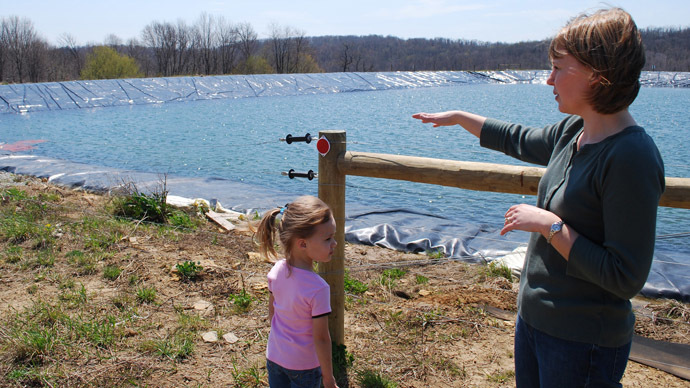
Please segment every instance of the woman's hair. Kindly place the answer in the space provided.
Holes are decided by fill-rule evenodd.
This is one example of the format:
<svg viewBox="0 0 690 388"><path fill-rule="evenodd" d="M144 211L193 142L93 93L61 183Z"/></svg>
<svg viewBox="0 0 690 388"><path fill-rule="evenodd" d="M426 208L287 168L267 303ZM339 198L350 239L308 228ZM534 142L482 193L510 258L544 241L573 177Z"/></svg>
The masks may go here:
<svg viewBox="0 0 690 388"><path fill-rule="evenodd" d="M645 64L645 52L639 31L631 16L625 10L618 8L598 10L591 15L582 14L572 19L552 40L549 50L549 58L554 59L569 54L593 71L595 76L599 76L600 82L593 86L588 100L596 112L603 114L612 114L627 108L637 97L640 87L639 79L641 71Z"/></svg>
<svg viewBox="0 0 690 388"><path fill-rule="evenodd" d="M264 214L255 233L255 238L260 246L260 253L266 257L277 257L275 246L277 237L289 264L292 251L292 244L296 239L307 238L312 236L317 226L329 222L332 217L332 213L328 205L318 198L311 196L301 196L282 208L275 208L268 211Z"/></svg>

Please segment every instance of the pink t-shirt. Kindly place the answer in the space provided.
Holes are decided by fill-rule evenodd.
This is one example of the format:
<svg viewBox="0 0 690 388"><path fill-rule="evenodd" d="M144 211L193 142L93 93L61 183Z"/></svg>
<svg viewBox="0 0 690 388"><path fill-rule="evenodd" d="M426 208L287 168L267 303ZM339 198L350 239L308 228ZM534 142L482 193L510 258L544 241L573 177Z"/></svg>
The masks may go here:
<svg viewBox="0 0 690 388"><path fill-rule="evenodd" d="M317 356L312 335L312 318L331 313L330 300L330 290L328 285L319 275L314 272L293 267L290 268L285 259L277 262L267 275L269 291L273 293L274 303L274 314L272 319L266 354L267 359L288 369L297 370L303 370L312 369L320 366Z"/></svg>

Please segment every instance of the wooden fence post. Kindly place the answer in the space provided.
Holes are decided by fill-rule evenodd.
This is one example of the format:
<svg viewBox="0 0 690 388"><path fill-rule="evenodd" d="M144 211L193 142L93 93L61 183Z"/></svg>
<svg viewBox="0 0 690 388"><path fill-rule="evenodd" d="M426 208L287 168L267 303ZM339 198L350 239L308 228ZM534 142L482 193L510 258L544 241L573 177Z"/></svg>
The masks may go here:
<svg viewBox="0 0 690 388"><path fill-rule="evenodd" d="M323 156L319 156L318 173L318 197L331 207L336 223L336 239L337 245L331 261L327 263L319 263L317 270L330 286L332 312L329 317L329 329L331 336L331 340L337 344L344 344L344 282L345 260L344 254L345 240L344 236L345 218L345 184L346 176L338 170L338 158L346 152L346 132L339 130L319 131L319 138L325 137L330 144L330 150Z"/></svg>

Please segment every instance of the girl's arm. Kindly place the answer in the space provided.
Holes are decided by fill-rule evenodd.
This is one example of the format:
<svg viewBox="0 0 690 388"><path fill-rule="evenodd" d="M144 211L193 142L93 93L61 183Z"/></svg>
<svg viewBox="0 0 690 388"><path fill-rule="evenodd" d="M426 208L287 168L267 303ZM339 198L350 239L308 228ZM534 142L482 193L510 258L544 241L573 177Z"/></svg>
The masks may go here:
<svg viewBox="0 0 690 388"><path fill-rule="evenodd" d="M269 325L271 324L273 315L274 315L274 297L272 293L268 293L270 294L269 297L268 315Z"/></svg>
<svg viewBox="0 0 690 388"><path fill-rule="evenodd" d="M312 319L313 329L313 338L318 359L321 367L323 378L323 384L325 388L337 388L337 387L333 373L332 358L332 346L331 339L328 328L328 316L322 316L317 318Z"/></svg>

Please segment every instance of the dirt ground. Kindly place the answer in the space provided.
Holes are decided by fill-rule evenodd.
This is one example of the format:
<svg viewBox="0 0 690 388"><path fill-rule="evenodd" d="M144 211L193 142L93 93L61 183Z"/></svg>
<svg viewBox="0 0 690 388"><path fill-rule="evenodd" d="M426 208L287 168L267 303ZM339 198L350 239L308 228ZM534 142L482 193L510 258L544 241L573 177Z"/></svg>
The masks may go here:
<svg viewBox="0 0 690 388"><path fill-rule="evenodd" d="M112 225L107 196L54 186L34 178L3 176L0 192L14 186L36 199L44 192L53 198L44 205L49 213L54 263L39 262L40 253L31 241L12 242L0 232L0 361L0 386L92 387L133 386L160 387L243 387L266 386L264 351L268 334L266 274L272 265L258 256L248 230L225 231L210 222L203 222L194 230L166 228L134 221ZM369 386L362 380L367 370L402 387L494 387L513 386L513 334L518 280L491 275L484 266L348 243L345 249L349 283L367 287L346 293L345 344L350 363L339 386L360 387ZM689 306L675 301L638 300L636 333L650 338L689 344ZM49 326L61 340L53 342L50 352L20 352L37 307L56 306L70 319L53 318ZM668 373L630 361L623 380L625 387L689 387L689 382ZM69 325L56 324L86 317L111 323L112 340L96 342L74 334ZM117 237L106 246L93 244L84 231L85 219L106 222L92 233L104 233L108 227L117 230ZM184 280L175 266L184 262L194 262L204 268L195 280ZM174 350L181 333L192 334L184 352ZM141 290L155 289L155 300L142 303ZM238 294L252 301L246 309L238 308ZM208 342L202 337L210 332L216 332L220 340ZM106 268L120 268L119 276L106 276ZM74 260L76 250L95 260ZM12 259L10 253L20 248L23 256ZM76 294L82 295L80 304L72 303Z"/></svg>

